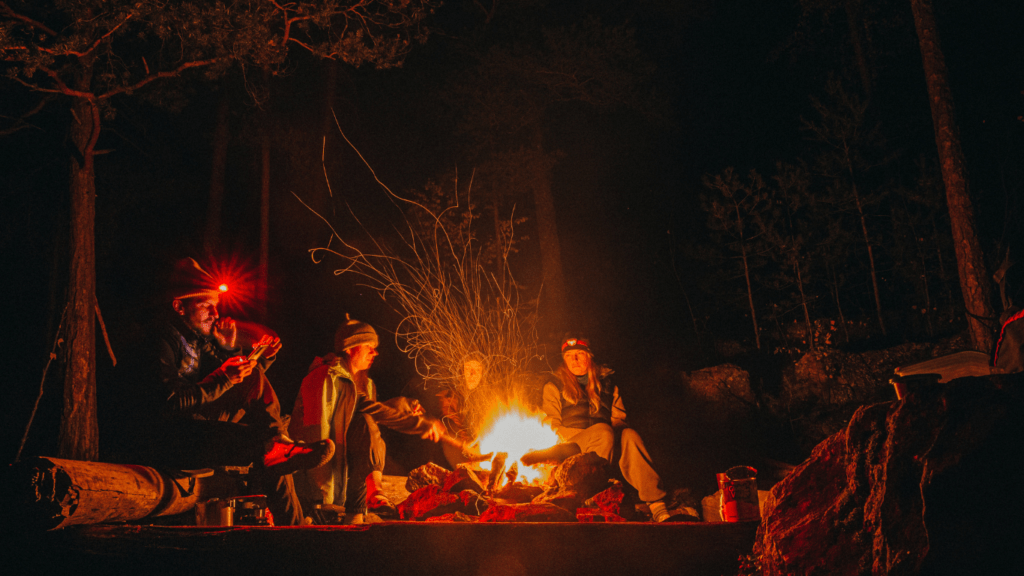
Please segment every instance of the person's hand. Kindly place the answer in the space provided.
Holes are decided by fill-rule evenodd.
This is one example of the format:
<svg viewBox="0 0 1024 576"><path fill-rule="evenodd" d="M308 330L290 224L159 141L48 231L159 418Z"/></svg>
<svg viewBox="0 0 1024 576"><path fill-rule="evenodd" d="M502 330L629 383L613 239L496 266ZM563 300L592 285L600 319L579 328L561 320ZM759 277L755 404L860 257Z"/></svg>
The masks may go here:
<svg viewBox="0 0 1024 576"><path fill-rule="evenodd" d="M237 327L235 321L229 317L220 317L213 325L212 334L219 346L224 349L229 350L234 348L237 336Z"/></svg>
<svg viewBox="0 0 1024 576"><path fill-rule="evenodd" d="M421 436L424 438L433 442L439 442L446 432L446 428L441 421L434 419L430 419L431 423L431 428Z"/></svg>
<svg viewBox="0 0 1024 576"><path fill-rule="evenodd" d="M255 360L250 361L240 355L229 359L220 368L225 374L231 384L238 384L251 374L256 364Z"/></svg>
<svg viewBox="0 0 1024 576"><path fill-rule="evenodd" d="M280 350L283 346L281 340L277 337L273 337L268 343L268 347L266 351L262 356L266 358L271 358L275 356Z"/></svg>

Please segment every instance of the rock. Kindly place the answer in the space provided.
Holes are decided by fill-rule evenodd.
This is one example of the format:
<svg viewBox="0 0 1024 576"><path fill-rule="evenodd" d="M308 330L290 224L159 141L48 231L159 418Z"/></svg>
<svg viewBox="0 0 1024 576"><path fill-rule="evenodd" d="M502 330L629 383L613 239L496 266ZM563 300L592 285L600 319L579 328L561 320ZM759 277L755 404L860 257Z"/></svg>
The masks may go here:
<svg viewBox="0 0 1024 576"><path fill-rule="evenodd" d="M458 512L451 513L432 517L425 519L426 522L475 522L479 521L479 517L465 514Z"/></svg>
<svg viewBox="0 0 1024 576"><path fill-rule="evenodd" d="M755 397L751 388L749 374L741 368L732 364L724 364L690 372L683 372L682 379L693 394L702 399L728 406L740 406L755 404Z"/></svg>
<svg viewBox="0 0 1024 576"><path fill-rule="evenodd" d="M490 508L480 516L480 522L576 522L576 516L567 510L551 504L544 504L526 503L528 504L496 505Z"/></svg>
<svg viewBox="0 0 1024 576"><path fill-rule="evenodd" d="M457 495L441 491L441 487L436 484L429 484L416 490L404 501L397 507L401 520L413 520L422 518L429 512L440 506L452 503L459 499Z"/></svg>
<svg viewBox="0 0 1024 576"><path fill-rule="evenodd" d="M552 470L551 477L557 485L560 491L572 491L584 500L607 488L609 477L607 470L608 462L593 452L588 452L569 457Z"/></svg>
<svg viewBox="0 0 1024 576"><path fill-rule="evenodd" d="M406 481L406 488L411 494L422 488L432 484L440 487L444 485L446 479L451 471L439 465L432 462L427 463L411 471Z"/></svg>
<svg viewBox="0 0 1024 576"><path fill-rule="evenodd" d="M557 488L543 494L539 495L532 500L532 503L539 504L551 504L567 510L574 510L582 506L585 499L574 491L568 490L558 490Z"/></svg>
<svg viewBox="0 0 1024 576"><path fill-rule="evenodd" d="M421 520L432 517L458 512L470 515L479 515L488 507L488 503L477 493L471 490L463 490L457 493L443 492L440 487L434 484L430 484L412 493L408 499L397 506L401 520Z"/></svg>
<svg viewBox="0 0 1024 576"><path fill-rule="evenodd" d="M577 521L587 523L620 522L626 522L627 519L614 513L606 512L599 509L586 507L577 509L576 516Z"/></svg>
<svg viewBox="0 0 1024 576"><path fill-rule="evenodd" d="M608 520L611 521L624 521L627 519L632 519L636 514L636 503L627 495L621 482L615 479L611 486L586 501L585 504L586 508L594 508L601 512L617 517L622 518L622 520ZM577 518L579 519L580 513L577 509Z"/></svg>
<svg viewBox="0 0 1024 576"><path fill-rule="evenodd" d="M773 488L765 504L754 550L765 576L788 574L995 574L1024 573L1024 558L1020 555L1016 536L1024 505L1019 483L1024 470L1024 379L1020 376L961 378L948 383L909 387L903 400L862 406L843 429L815 447L810 458Z"/></svg>
<svg viewBox="0 0 1024 576"><path fill-rule="evenodd" d="M526 485L520 482L516 482L507 484L494 494L494 499L502 501L506 503L527 503L543 493L544 489L538 486Z"/></svg>

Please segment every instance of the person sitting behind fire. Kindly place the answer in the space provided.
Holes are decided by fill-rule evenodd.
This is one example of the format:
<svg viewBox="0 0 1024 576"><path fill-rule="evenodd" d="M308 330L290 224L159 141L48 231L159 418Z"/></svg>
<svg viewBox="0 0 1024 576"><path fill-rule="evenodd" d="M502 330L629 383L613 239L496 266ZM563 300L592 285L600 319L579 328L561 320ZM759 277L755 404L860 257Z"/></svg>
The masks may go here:
<svg viewBox="0 0 1024 576"><path fill-rule="evenodd" d="M621 455L618 464L625 480L638 491L640 499L648 504L654 521L662 522L670 518L665 502L666 493L662 487L660 477L653 468L651 459L638 433L627 425L625 409L617 386L611 384L609 377L613 372L610 368L595 364L587 338L571 336L563 339L561 346L562 362L543 389L542 409L546 415L543 421L555 431L562 444L576 444L581 452L593 452L611 463L616 430L621 431Z"/></svg>
<svg viewBox="0 0 1024 576"><path fill-rule="evenodd" d="M485 356L478 352L469 353L463 360L461 380L457 385L446 385L436 394L440 403L441 418L449 435L463 443L462 449L451 443L442 443L443 454L453 470L458 464L471 461L473 456L480 456L479 449L476 445L475 431L479 414L473 410L473 402L486 395L482 384L486 371Z"/></svg>
<svg viewBox="0 0 1024 576"><path fill-rule="evenodd" d="M379 491L386 450L377 425L384 425L397 431L438 442L446 430L438 419L426 417L418 401L398 396L385 402L377 401L373 382L367 375L377 354L378 336L370 325L346 316L346 320L335 333L335 352L314 360L307 375L303 380L295 403L289 430L295 438L310 441L331 438L337 447L333 458L322 466L305 471L305 479L312 494L310 499L328 509L339 510L338 503L344 503L344 524L364 524L368 498L383 498Z"/></svg>
<svg viewBox="0 0 1024 576"><path fill-rule="evenodd" d="M126 440L124 456L134 463L181 469L254 465L249 477L254 490L266 493L269 507L278 524L298 524L304 519L290 474L297 470L321 465L334 454L334 442L327 440L306 444L290 440L280 412L280 402L264 371L267 365L240 355L236 321L218 314L221 290L215 280L192 258L178 261L167 284L166 315L153 327L141 353L129 361L130 376L124 383L122 411L128 428L123 434ZM280 339L268 338L265 356L271 359L281 349Z"/></svg>

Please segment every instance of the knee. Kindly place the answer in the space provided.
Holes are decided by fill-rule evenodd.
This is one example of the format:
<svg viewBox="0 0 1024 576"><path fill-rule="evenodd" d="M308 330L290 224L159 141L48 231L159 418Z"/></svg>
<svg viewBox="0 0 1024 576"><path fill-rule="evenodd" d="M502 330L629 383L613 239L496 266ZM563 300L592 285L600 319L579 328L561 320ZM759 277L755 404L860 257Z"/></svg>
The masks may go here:
<svg viewBox="0 0 1024 576"><path fill-rule="evenodd" d="M641 437L633 428L626 428L622 430L621 437L621 443L623 447L628 446L642 446L643 444Z"/></svg>

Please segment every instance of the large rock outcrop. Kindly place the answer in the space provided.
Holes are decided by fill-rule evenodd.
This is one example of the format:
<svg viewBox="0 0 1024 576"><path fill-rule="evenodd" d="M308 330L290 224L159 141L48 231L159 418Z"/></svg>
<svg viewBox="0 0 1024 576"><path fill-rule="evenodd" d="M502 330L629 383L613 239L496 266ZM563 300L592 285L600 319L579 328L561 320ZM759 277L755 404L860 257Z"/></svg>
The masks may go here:
<svg viewBox="0 0 1024 576"><path fill-rule="evenodd" d="M817 445L809 459L773 488L767 502L754 550L764 575L802 574L995 574L1024 573L1024 556L1017 550L1024 503L1021 487L1024 476L1024 377L1014 376L957 379L947 384L911 384L903 400L867 405L856 411L846 428Z"/></svg>

